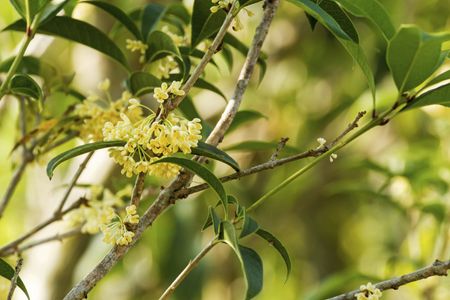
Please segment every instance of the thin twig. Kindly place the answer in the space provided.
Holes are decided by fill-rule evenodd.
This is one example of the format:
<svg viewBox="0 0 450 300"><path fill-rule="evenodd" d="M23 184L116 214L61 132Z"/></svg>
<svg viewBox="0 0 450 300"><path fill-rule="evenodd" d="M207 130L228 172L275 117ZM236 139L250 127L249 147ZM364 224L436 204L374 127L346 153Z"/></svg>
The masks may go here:
<svg viewBox="0 0 450 300"><path fill-rule="evenodd" d="M270 161L275 161L278 157L279 154L286 145L287 141L288 143L289 138L286 137L282 137L277 145L276 149L272 155L271 156L269 160Z"/></svg>
<svg viewBox="0 0 450 300"><path fill-rule="evenodd" d="M89 153L83 161L78 168L69 185L59 205L56 210L55 209L54 215L59 216L62 210L63 210L64 206L68 199L79 178L86 167L89 161L92 157L94 153L94 151Z"/></svg>
<svg viewBox="0 0 450 300"><path fill-rule="evenodd" d="M20 272L22 267L23 262L23 258L21 257L19 257L19 258L16 265L13 277L12 276L10 288L8 293L7 300L11 300L14 293L15 289L16 288L19 275Z"/></svg>
<svg viewBox="0 0 450 300"><path fill-rule="evenodd" d="M180 274L177 277L164 292L160 298L158 299L160 300L164 300L168 299L172 295L175 290L190 273L198 264L201 260L217 243L216 239L215 238L209 242L206 246L206 247L202 249L194 259L190 261Z"/></svg>
<svg viewBox="0 0 450 300"><path fill-rule="evenodd" d="M19 245L29 238L49 225L55 222L60 220L64 215L73 210L77 208L82 204L86 202L86 198L82 197L72 204L71 206L64 210L58 215L54 215L45 221L35 227L28 232L17 239L0 248L0 256L5 256L10 255L16 252Z"/></svg>
<svg viewBox="0 0 450 300"><path fill-rule="evenodd" d="M404 275L380 282L374 285L376 288L382 291L392 289L397 290L401 286L417 281L425 279L429 277L436 276L447 276L447 273L450 268L450 261L443 262L438 260L436 260L432 265ZM348 300L355 299L355 295L361 291L359 289L334 297L328 299L331 300Z"/></svg>
<svg viewBox="0 0 450 300"><path fill-rule="evenodd" d="M334 146L348 134L349 132L358 127L358 123L361 118L366 114L366 111L360 111L352 122L347 126L346 130L345 130L328 145L329 148L331 148Z"/></svg>
<svg viewBox="0 0 450 300"><path fill-rule="evenodd" d="M65 296L64 300L81 299L86 298L89 292L134 245L144 232L164 210L170 206L173 193L187 185L192 180L192 174L185 172L181 172L179 176L166 188L162 190L155 201L147 210L141 218L137 226L134 237L131 243L125 246L115 246L90 273L74 286L70 292ZM211 134L209 138L211 144L218 144L232 120L236 111L254 68L256 61L259 56L259 52L280 0L266 0L263 19L259 25L241 74L245 74L245 78L239 81L234 94L238 96L230 101L221 119ZM228 113L233 117L227 118ZM255 54L255 47L258 49Z"/></svg>
<svg viewBox="0 0 450 300"><path fill-rule="evenodd" d="M23 246L19 247L17 251L21 253L27 250L46 243L54 241L61 241L67 238L75 236L80 234L82 229L79 228L60 234L59 233L46 238L39 239L35 241L29 243Z"/></svg>

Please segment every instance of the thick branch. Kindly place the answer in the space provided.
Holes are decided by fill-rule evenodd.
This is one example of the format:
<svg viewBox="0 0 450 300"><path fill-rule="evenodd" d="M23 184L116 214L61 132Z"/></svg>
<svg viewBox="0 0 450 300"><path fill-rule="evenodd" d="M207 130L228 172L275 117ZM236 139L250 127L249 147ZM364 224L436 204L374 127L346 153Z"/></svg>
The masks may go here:
<svg viewBox="0 0 450 300"><path fill-rule="evenodd" d="M450 268L450 261L443 262L438 260L436 260L433 264L429 266L408 274L407 274L377 283L374 286L382 291L392 289L396 290L401 286L417 281L425 279L429 277L436 276L447 276L447 273ZM336 296L328 299L331 300L347 300L355 299L355 295L361 291L359 290L355 290L338 296Z"/></svg>
<svg viewBox="0 0 450 300"><path fill-rule="evenodd" d="M115 246L91 272L82 280L66 295L65 300L74 299L82 299L86 297L88 293L112 268L127 252L131 248L141 236L146 228L149 227L160 214L173 203L173 194L178 190L190 183L193 175L186 172L182 172L168 187L161 191L158 197L145 213L142 217L137 227L133 241L129 245L123 246ZM220 120L211 134L207 142L214 144L218 144L221 140L225 132L228 128L238 108L247 85L259 55L260 49L267 34L267 32L279 3L279 0L266 0L265 5L264 15L255 35L252 45L243 68L232 100L230 100Z"/></svg>

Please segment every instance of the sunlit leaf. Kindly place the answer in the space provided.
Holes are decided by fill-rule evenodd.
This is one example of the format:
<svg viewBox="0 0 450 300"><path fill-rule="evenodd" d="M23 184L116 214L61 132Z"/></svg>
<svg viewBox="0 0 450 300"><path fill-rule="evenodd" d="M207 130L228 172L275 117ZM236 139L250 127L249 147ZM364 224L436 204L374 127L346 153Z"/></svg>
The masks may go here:
<svg viewBox="0 0 450 300"><path fill-rule="evenodd" d="M193 10L191 22L192 24L191 45L191 49L194 49L199 43L205 39L210 37L216 33L217 33L220 28L226 17L226 13L222 9L215 13L211 13L210 9L213 5L212 1L199 0L194 0Z"/></svg>
<svg viewBox="0 0 450 300"><path fill-rule="evenodd" d="M437 104L445 106L450 107L450 83L440 86L439 86L420 95L413 100L405 109L406 110L422 107L430 105Z"/></svg>
<svg viewBox="0 0 450 300"><path fill-rule="evenodd" d="M50 179L53 177L53 173L57 166L63 162L78 156L84 154L101 149L113 147L117 147L125 145L125 142L121 141L108 141L106 142L98 142L86 144L79 146L64 152L51 159L47 166L47 174Z"/></svg>

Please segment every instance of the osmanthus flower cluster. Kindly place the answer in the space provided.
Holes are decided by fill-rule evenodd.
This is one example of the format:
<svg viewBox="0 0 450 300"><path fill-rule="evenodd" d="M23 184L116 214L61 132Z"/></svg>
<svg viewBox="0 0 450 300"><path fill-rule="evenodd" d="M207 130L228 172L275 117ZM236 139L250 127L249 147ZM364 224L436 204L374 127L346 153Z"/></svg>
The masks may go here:
<svg viewBox="0 0 450 300"><path fill-rule="evenodd" d="M76 105L74 113L82 119L82 124L74 128L79 131L80 138L87 142L95 142L103 140L103 132L102 134L103 125L107 122L116 122L120 120L120 114L126 114L129 119L133 121L136 121L142 118L142 110L138 108L133 110L128 110L127 108L129 99L133 96L127 91L123 92L121 98L113 102L109 93L110 81L106 79L98 85L98 89L104 93L104 97L100 97L95 95L91 95L81 103Z"/></svg>
<svg viewBox="0 0 450 300"><path fill-rule="evenodd" d="M196 147L201 137L201 125L199 119L194 119L190 121L172 112L168 114L166 119L157 121L155 113L143 105L136 99L131 99L128 111L142 107L149 110L150 114L145 118L138 121L134 122L123 112L120 116L121 120L116 123L110 122L105 123L103 129L104 141L111 141L121 140L127 142L124 146L110 149L110 155L122 168L121 172L128 177L142 173L147 173L160 177L169 178L174 176L179 173L180 168L173 164L166 163L152 164L159 159L180 152L186 154L191 153L191 148ZM181 82L172 82L172 84L163 83L160 87L155 89L154 94L154 98L161 104L169 98L184 95L184 91L180 90Z"/></svg>
<svg viewBox="0 0 450 300"><path fill-rule="evenodd" d="M212 0L210 1L214 4L210 9L211 12L214 13L218 12L221 8L227 11L231 8L233 1L234 0ZM232 27L234 31L238 31L243 29L243 26L238 15L236 15L235 17L234 15L233 23ZM245 8L242 9L247 13L249 17L253 16L253 13Z"/></svg>
<svg viewBox="0 0 450 300"><path fill-rule="evenodd" d="M365 285L361 285L360 288L360 293L356 294L356 296L355 296L357 300L378 300L381 298L382 294L381 290L377 288L371 283L370 282Z"/></svg>
<svg viewBox="0 0 450 300"><path fill-rule="evenodd" d="M119 212L123 205L122 197L131 195L131 186L128 186L114 195L108 189L104 189L100 187L95 186L91 188L91 199L65 216L64 219L68 222L70 226L81 226L81 233L96 234L101 231L104 235L103 241L109 244L126 245L130 243L134 235L132 231L128 230L126 224L137 224L139 221L139 217L136 211L136 205L127 206L124 213L120 214Z"/></svg>

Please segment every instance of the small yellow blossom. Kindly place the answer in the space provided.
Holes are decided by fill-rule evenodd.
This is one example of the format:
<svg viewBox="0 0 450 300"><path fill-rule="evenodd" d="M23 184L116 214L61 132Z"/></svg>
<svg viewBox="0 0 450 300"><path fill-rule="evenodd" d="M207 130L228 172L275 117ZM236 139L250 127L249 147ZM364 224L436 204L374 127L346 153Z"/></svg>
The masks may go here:
<svg viewBox="0 0 450 300"><path fill-rule="evenodd" d="M99 83L97 87L99 90L104 91L108 91L110 88L110 81L107 77L106 79Z"/></svg>
<svg viewBox="0 0 450 300"><path fill-rule="evenodd" d="M336 153L332 153L329 158L330 163L333 163L335 159L336 160L338 156Z"/></svg>
<svg viewBox="0 0 450 300"><path fill-rule="evenodd" d="M139 223L139 215L137 214L136 207L135 205L131 205L126 207L126 212L125 223L135 224Z"/></svg>
<svg viewBox="0 0 450 300"><path fill-rule="evenodd" d="M140 63L144 63L145 61L145 54L148 48L148 45L144 44L142 41L136 40L127 39L126 42L126 49L130 50L132 52L136 52L136 51L140 52L141 55L139 61Z"/></svg>
<svg viewBox="0 0 450 300"><path fill-rule="evenodd" d="M232 3L232 0L211 0L212 3L217 5L212 6L210 9L210 10L212 13L216 13L219 9L229 9Z"/></svg>
<svg viewBox="0 0 450 300"><path fill-rule="evenodd" d="M318 149L322 148L324 145L325 147L326 141L327 143L326 139L322 138L324 137L319 137L317 140L317 141L319 144L320 145L316 148Z"/></svg>
<svg viewBox="0 0 450 300"><path fill-rule="evenodd" d="M355 296L357 300L378 300L382 297L382 293L380 289L377 288L370 282L365 285L361 285L360 288L360 292L357 294Z"/></svg>
<svg viewBox="0 0 450 300"><path fill-rule="evenodd" d="M162 87L155 88L154 91L154 98L160 103L162 103L169 98L168 84L165 82L163 82L161 86Z"/></svg>
<svg viewBox="0 0 450 300"><path fill-rule="evenodd" d="M158 68L159 74L161 78L165 78L166 79L170 78L170 73L174 70L178 68L178 64L171 56L167 56L160 60L160 62Z"/></svg>

